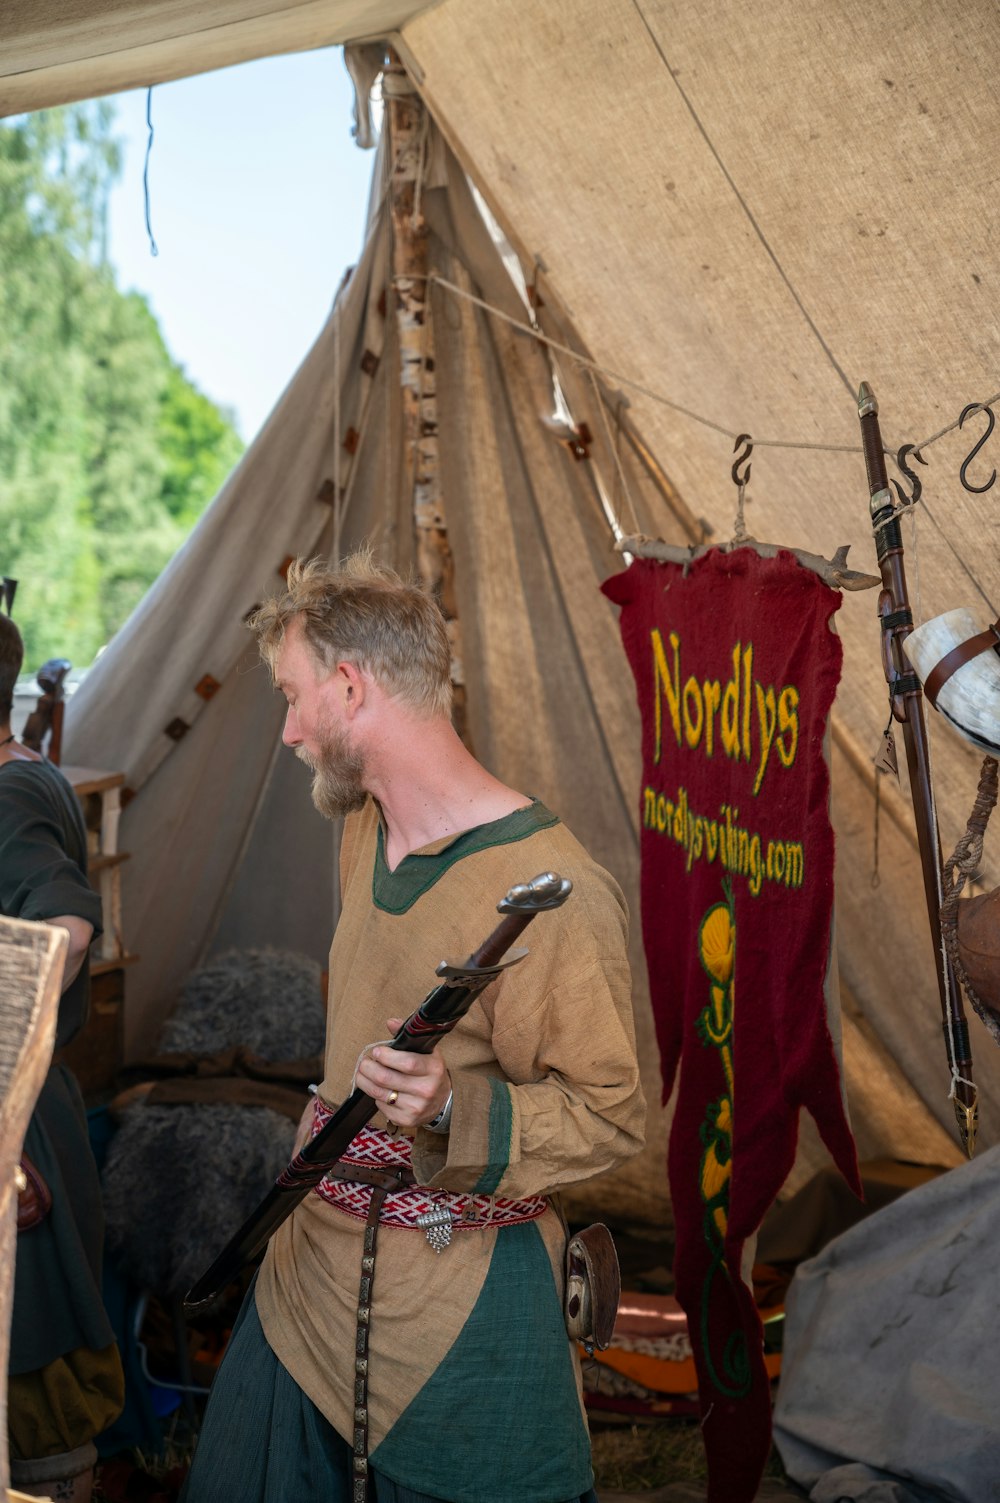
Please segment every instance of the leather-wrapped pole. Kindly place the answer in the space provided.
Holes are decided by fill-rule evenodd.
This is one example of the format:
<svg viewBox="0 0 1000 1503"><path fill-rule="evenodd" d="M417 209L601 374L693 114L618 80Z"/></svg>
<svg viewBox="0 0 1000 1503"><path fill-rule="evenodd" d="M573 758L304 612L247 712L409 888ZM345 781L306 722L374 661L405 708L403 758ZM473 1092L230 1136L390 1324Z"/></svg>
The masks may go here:
<svg viewBox="0 0 1000 1503"><path fill-rule="evenodd" d="M952 962L942 949L941 924L942 861L929 766L929 751L920 682L903 656L902 644L913 628L906 580L901 528L889 491L875 395L865 381L859 391L858 408L870 495L870 508L883 587L879 597L878 612L882 633L882 660L889 691L893 718L901 723L904 741L949 1068L953 1083L953 1105L963 1147L969 1158L974 1153L978 1116L978 1104L963 999Z"/></svg>

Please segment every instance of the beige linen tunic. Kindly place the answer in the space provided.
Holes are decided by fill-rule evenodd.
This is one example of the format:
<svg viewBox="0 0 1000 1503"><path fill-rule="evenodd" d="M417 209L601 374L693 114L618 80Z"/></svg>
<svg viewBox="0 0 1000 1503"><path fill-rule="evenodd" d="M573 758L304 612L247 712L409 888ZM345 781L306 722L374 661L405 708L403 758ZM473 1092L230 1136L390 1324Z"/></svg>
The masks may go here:
<svg viewBox="0 0 1000 1503"><path fill-rule="evenodd" d="M388 1035L387 1018L409 1015L435 983L434 968L442 959L461 962L498 922L496 904L511 886L551 869L572 880L575 890L563 908L537 916L523 937L530 955L487 988L440 1047L452 1078L454 1100L449 1134L415 1131L412 1165L421 1186L519 1199L547 1194L604 1171L640 1148L645 1113L636 1059L626 946L627 917L621 891L541 803L411 854L388 872L378 808L371 802L347 823L342 858L343 909L331 950L327 1048L321 1098L333 1107L348 1096L363 1048ZM580 1402L578 1364L561 1319L565 1232L558 1211L550 1205L539 1219L513 1226L461 1225L443 1253L435 1253L418 1227L380 1227L370 1326L369 1449L374 1466L405 1485L447 1500L564 1500L590 1487L589 1451ZM352 1438L355 1329L364 1225L312 1192L274 1235L257 1281L257 1303L265 1336L281 1362L343 1437Z"/></svg>

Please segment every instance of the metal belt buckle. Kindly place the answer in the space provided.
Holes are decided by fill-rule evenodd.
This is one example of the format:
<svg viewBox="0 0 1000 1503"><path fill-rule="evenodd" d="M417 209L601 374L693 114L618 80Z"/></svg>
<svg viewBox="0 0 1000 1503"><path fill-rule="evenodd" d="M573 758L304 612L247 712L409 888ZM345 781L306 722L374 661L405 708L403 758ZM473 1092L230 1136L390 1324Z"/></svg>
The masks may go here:
<svg viewBox="0 0 1000 1503"><path fill-rule="evenodd" d="M416 1217L416 1224L424 1229L428 1243L436 1253L440 1253L451 1244L453 1217L451 1212L446 1206L436 1206Z"/></svg>

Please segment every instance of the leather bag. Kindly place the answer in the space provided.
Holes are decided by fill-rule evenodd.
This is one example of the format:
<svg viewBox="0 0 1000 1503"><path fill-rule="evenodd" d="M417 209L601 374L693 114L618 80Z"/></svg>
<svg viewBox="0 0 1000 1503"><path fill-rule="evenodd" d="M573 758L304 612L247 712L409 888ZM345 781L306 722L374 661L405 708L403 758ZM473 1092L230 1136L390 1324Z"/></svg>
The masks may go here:
<svg viewBox="0 0 1000 1503"><path fill-rule="evenodd" d="M616 1249L610 1232L604 1224L596 1223L578 1232L569 1239L566 1255L565 1317L569 1335L583 1344L589 1355L596 1349L604 1350L611 1344L621 1291L620 1269Z"/></svg>
<svg viewBox="0 0 1000 1503"><path fill-rule="evenodd" d="M21 1174L18 1179L17 1220L17 1233L31 1230L42 1222L51 1210L52 1202L51 1192L39 1171L27 1155L22 1154L20 1161Z"/></svg>

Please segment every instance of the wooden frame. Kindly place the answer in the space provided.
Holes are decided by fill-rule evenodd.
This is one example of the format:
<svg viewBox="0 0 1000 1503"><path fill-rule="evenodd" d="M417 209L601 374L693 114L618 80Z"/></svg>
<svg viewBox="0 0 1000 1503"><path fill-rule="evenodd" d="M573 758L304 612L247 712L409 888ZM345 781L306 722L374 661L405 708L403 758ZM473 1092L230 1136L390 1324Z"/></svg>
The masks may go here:
<svg viewBox="0 0 1000 1503"><path fill-rule="evenodd" d="M69 936L66 931L47 924L0 918L0 1496L8 1497L9 1471L6 1425L6 1392L16 1244L17 1174L25 1133L52 1055Z"/></svg>

